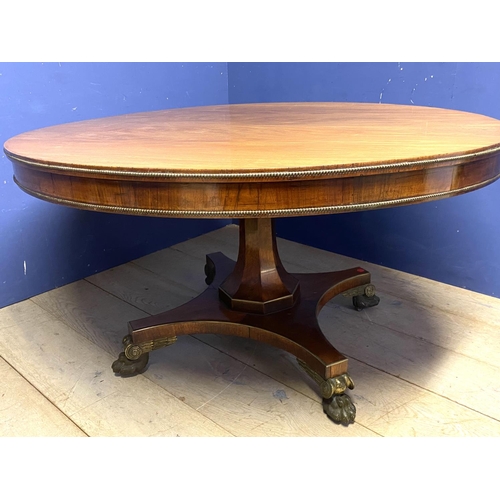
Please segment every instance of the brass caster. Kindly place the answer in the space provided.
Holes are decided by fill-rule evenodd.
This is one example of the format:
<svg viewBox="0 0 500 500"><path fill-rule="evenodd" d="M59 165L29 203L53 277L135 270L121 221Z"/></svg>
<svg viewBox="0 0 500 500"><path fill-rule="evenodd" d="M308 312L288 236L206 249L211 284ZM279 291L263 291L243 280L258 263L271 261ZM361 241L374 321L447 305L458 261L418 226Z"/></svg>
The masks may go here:
<svg viewBox="0 0 500 500"><path fill-rule="evenodd" d="M356 409L349 396L345 394L338 395L335 395L328 399L323 399L323 409L325 413L333 422L347 426L350 424L354 423L356 413Z"/></svg>

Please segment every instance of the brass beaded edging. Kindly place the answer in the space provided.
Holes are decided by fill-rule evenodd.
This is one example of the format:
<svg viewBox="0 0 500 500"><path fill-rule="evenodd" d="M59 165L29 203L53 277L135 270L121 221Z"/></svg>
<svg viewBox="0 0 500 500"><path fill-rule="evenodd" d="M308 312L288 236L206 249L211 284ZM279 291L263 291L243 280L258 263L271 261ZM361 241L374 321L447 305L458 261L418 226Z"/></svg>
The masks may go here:
<svg viewBox="0 0 500 500"><path fill-rule="evenodd" d="M111 175L129 177L163 178L168 179L172 178L207 179L257 179L297 177L316 177L325 175L334 176L359 172L377 171L401 167L406 167L459 160L480 157L493 153L500 152L500 145L487 150L448 157L399 162L386 164L339 168L334 169L330 168L313 170L262 172L250 172L202 173L180 172L156 172L124 171L107 169L81 168L59 165L48 164L25 159L17 156L4 149L5 154L9 159L29 165L65 172L78 173Z"/></svg>
<svg viewBox="0 0 500 500"><path fill-rule="evenodd" d="M220 218L241 218L268 217L328 214L328 213L375 209L428 200L438 197L464 193L487 185L500 178L500 173L497 176L477 184L443 192L391 200L344 205L337 205L321 207L257 210L220 210L216 211L186 210L146 209L97 204L73 201L39 193L23 186L13 177L14 182L26 193L42 200L65 205L75 208L143 216L188 217L197 218L201 217Z"/></svg>

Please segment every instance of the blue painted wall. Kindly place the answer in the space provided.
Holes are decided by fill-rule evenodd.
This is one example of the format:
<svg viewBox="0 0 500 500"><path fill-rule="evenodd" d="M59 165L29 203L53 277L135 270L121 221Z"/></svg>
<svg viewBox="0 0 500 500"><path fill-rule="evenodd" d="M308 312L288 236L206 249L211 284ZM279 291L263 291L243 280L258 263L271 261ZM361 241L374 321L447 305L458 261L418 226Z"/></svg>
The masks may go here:
<svg viewBox="0 0 500 500"><path fill-rule="evenodd" d="M23 193L12 181L12 166L2 152L0 163L0 307L16 302L206 232L229 223L224 221L162 219L95 213L55 205L35 199ZM0 146L10 137L31 129L79 120L136 112L169 108L228 103L227 63L204 64L80 63L25 63L0 63Z"/></svg>
<svg viewBox="0 0 500 500"><path fill-rule="evenodd" d="M66 64L0 64L0 144L13 135L35 128L84 119L165 108L227 103L289 101L367 101L436 106L482 113L500 119L500 65L475 63L294 63L135 64ZM497 213L500 207L500 181L481 190L454 198L411 206L348 214L278 220L277 229L280 236L491 295L500 297L500 232ZM13 183L11 163L1 154L0 166L0 307L65 284L226 224L229 221L209 221L144 218L81 211L44 202L26 195Z"/></svg>
<svg viewBox="0 0 500 500"><path fill-rule="evenodd" d="M277 231L280 236L329 250L494 296L500 296L500 181L485 188L457 197L410 206L347 214L277 220ZM229 103L288 101L339 101L376 102L433 106L479 113L500 119L500 64L495 63L239 63L229 63Z"/></svg>

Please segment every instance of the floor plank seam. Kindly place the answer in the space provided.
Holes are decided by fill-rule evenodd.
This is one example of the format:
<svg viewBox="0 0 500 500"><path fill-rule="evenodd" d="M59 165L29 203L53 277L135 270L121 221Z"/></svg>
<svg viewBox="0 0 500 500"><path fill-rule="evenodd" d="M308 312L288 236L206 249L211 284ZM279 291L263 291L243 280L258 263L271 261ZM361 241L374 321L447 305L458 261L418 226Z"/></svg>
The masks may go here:
<svg viewBox="0 0 500 500"><path fill-rule="evenodd" d="M180 399L162 386L155 382L155 380L151 379L143 374L136 375L137 376L146 378L149 382L155 385L170 396L192 410L196 411L204 418L208 420L228 433L234 436L232 432L224 427L219 423L208 417ZM60 321L74 332L87 340L93 344L104 352L111 355L115 355L116 353L107 351L80 332L76 330L62 318L57 317L48 311L43 307L39 306L45 311L51 314L54 318L56 320ZM96 288L103 291L127 304L134 306L128 302L117 296L111 293L92 283L88 283ZM145 311L136 307L139 310L150 316L150 314ZM61 410L61 409L56 406L59 411L65 415ZM86 432L82 430L86 434L84 435L90 436ZM55 405L51 401L51 404Z"/></svg>
<svg viewBox="0 0 500 500"><path fill-rule="evenodd" d="M195 253L191 253L183 249L178 248L174 246L173 247L169 247L164 250L172 250L180 254L180 256L186 256L199 261L200 262L202 267L201 268L202 272L201 273L202 275L205 260L206 258L206 252L205 254L201 256Z"/></svg>
<svg viewBox="0 0 500 500"><path fill-rule="evenodd" d="M244 368L241 371L231 382L218 393L207 401L198 407L197 406L196 411L198 411L209 403L214 400L235 383L236 381L243 373L248 367L249 365L245 364Z"/></svg>
<svg viewBox="0 0 500 500"><path fill-rule="evenodd" d="M201 410L208 405L235 383L242 374L250 367L254 371L270 380L282 385L298 395L300 401L300 398L305 398L310 401L321 404L321 397L311 392L315 390L311 387L303 387L302 379L300 377L300 370L297 368L298 375L294 376L290 372L289 368L284 369L288 375L288 379L284 377L287 380L291 379L291 382L285 383L278 379L281 377L281 372L275 374L275 376L267 374L265 365L262 371L253 364L254 359L248 361L248 352L243 356L247 361L238 358L238 349L234 350L231 349L232 344L222 345L221 349L209 343L212 340L214 344L218 345L220 343L211 338L206 341L199 337L203 337L204 336L189 335L189 337L197 340L226 357L228 360L231 359L240 365L240 371L226 387L225 387L212 397L208 393L206 396L207 401L202 403L203 399L194 402L193 407L181 399L170 392L168 389L156 382L153 376L149 377L148 373L138 376L146 378L149 382L154 384L159 387L161 391L178 401L181 402L191 410L196 412L208 422L209 421L220 429L225 431L229 436L235 436L234 432L227 429L217 421L205 415ZM134 285L134 280L130 280L130 276L134 276L133 268L139 270L142 272L146 271L145 277L146 281L146 287L148 279L153 284L153 280L148 278L148 276L154 277L157 281L154 282L155 286L159 286L162 291L161 282L169 283L167 285L180 286L180 278L178 281L169 279L169 278L157 273L157 272L134 261L130 261L128 264L133 264L128 270L124 269L125 274L127 278L126 282L129 286L123 286L123 282L119 281L115 283L113 280L113 274L109 275L108 283L110 283L109 289L116 290L116 293L105 288L103 288L103 283L106 287L106 279L102 280L95 280L99 282L96 284L91 281L93 276L84 279L88 284L92 285L93 289L99 290L106 293L110 298L117 299L128 307L132 306L131 314L134 310L146 316L151 316L155 314L155 309L158 304L154 301L149 300L150 295L141 294L141 282L137 281L137 290ZM449 397L437 392L405 378L363 361L352 356L347 356L352 360L357 362L376 371L375 373L382 373L400 381L400 383L409 384L408 388L406 390L411 394L415 389L410 390L410 386L417 388L422 393L403 403L395 400L396 406L382 415L379 416L373 421L376 422L384 418L390 419L398 416L392 417L388 416L393 412L397 412L398 409L412 403L413 401L423 397L423 401L433 401L433 399L425 396L426 393L438 398L432 404L440 405L439 400L442 400L443 408L447 408L446 412L438 411L438 413L441 423L447 424L454 421L453 418L458 422L455 417L450 417L450 415L456 416L464 414L463 410L458 410L458 407L474 412L469 417L466 412L464 418L460 422L469 420L473 421L476 426L483 422L487 422L477 418L481 416L488 419L488 421L495 422L495 424L490 424L492 430L494 430L496 423L500 423L500 419L491 416L474 408L467 406L467 399L465 402L466 404L458 402ZM401 342L409 343L404 338L410 339L415 343L422 343L421 347L430 346L426 349L430 351L434 351L437 349L442 350L444 355L445 352L452 353L456 356L458 361L468 363L466 360L470 360L475 363L479 362L486 368L498 369L498 367L489 363L483 359L479 359L475 357L457 351L452 348L445 347L434 342L433 339L427 339L419 337L417 331L413 334L402 331L407 327L398 325L395 327L380 323L380 321L374 321L369 317L364 317L366 312L356 313L346 306L339 306L338 304L328 303L324 305L328 307L330 311L335 310L334 316L341 314L346 314L346 325L350 322L351 318L354 322L361 320L360 327L362 329L364 325L371 325L375 328L382 330L381 334L385 335L389 337L392 335L402 335ZM36 302L34 302L39 308L44 310L48 316L62 323L72 331L98 347L104 352L106 352L112 356L118 354L110 347L104 348L99 345L99 339L95 340L87 335L87 329L85 325L80 323L79 315L75 316L72 321L66 319L61 309L62 306L57 306L53 308L53 311L49 310ZM195 252L196 248L192 248L188 246L187 251L174 247L170 247L164 250L174 250L175 254L170 255L166 254L159 256L157 261L146 261L146 266L150 262L152 263L151 267L154 269L161 270L161 266L158 265L167 258L170 259L180 254L191 258L199 262L200 272L201 277L204 277L203 272L204 256L200 256L200 254ZM81 427L74 423L70 416L65 413L44 395L27 379L6 361L6 363L14 369L32 387L54 406L82 432L85 436L89 436L89 434L81 429ZM424 304L417 302L412 298L411 300L412 304L416 304L420 307L430 310L435 310L437 315L444 314L449 317L445 318L447 322L451 321L450 316L452 313L443 309L436 307L431 304ZM225 227L214 231L214 233L218 231L224 231L217 233L227 238L227 236L232 234L237 231L237 225L234 229L227 226ZM395 294L390 290L378 287L377 289L379 292L383 291L392 297L410 301L405 295ZM385 435L370 428L368 425L360 423L356 421L357 425L373 434L382 437ZM198 267L198 264L192 262L186 261L185 268L192 267L188 274L192 275L193 266ZM204 287L198 287L203 290L196 290L186 287L192 294L193 298L205 289ZM215 238L210 240L208 246L216 248L217 239L218 240L222 238ZM472 319L468 317L457 314L456 317L472 323ZM491 322L481 321L479 326L483 324L492 327L493 323ZM454 392L450 393L453 397L460 397ZM87 293L92 294L92 289L85 289ZM143 307L153 311L152 313L145 311ZM384 365L375 360L371 360L377 364ZM490 410L486 407L480 405L483 409L486 408L486 412ZM492 311L491 313L493 320L495 311ZM95 291L94 295L99 298L99 295ZM295 366L291 359L289 364ZM188 297L183 303L190 301ZM187 293L183 293L179 296L188 295ZM449 393L446 388L445 387L444 392ZM411 377L412 378L418 380L418 377ZM257 366L263 366L260 362ZM389 382L394 385L397 382ZM454 409L454 405L458 405L455 410ZM450 405L444 401L447 401L452 404ZM168 287L165 288L168 294ZM419 308L411 308L415 309L419 311ZM201 240L199 245L201 249ZM450 422L446 420L451 418ZM344 311L340 310L345 307ZM299 388L294 387L296 384ZM137 303L133 301L137 299ZM463 361L459 360L463 357ZM369 421L369 425L373 424ZM118 275L121 272L117 271ZM222 336L218 335L219 339ZM222 418L222 423L225 421ZM307 268L305 272L309 271ZM82 310L77 313L80 314ZM302 389L306 392L304 393L301 389ZM213 391L212 394L216 392L217 391ZM263 423L258 425L265 425ZM418 279L414 280L418 282ZM298 380L300 383L296 383ZM474 417L476 414L478 417ZM170 307L171 309L175 307ZM178 244L182 245L183 243Z"/></svg>
<svg viewBox="0 0 500 500"><path fill-rule="evenodd" d="M453 403L461 406L493 420L497 421L497 419L483 413L453 400L435 392L420 386L412 382L385 371L377 367L364 363L366 365L374 369L396 378L437 396L448 400ZM198 338L190 335L191 337L220 352L243 364L252 368L263 375L295 391L305 397L313 401L317 401L315 399L304 393L282 382L239 359L234 357L227 353L218 349ZM373 323L396 333L404 335L409 338L418 340L441 349L448 350L456 354L467 357L472 360L484 362L438 345L433 343L398 330L366 319L360 316L360 319L365 323ZM103 289L97 285L90 283L97 288L102 290L116 298L134 307L149 316L152 315L134 304L131 304L120 297L108 291ZM330 309L338 309L327 302L326 307L330 307ZM362 363L360 360L351 356L347 356ZM162 278L154 272L151 273ZM495 366L486 363L489 366Z"/></svg>
<svg viewBox="0 0 500 500"><path fill-rule="evenodd" d="M103 403L101 402L108 398L114 396L118 393L118 391L114 391L110 393L91 403L86 406L79 409L70 414L72 418L76 415L77 415L91 407ZM62 402L69 400L71 394L68 394L68 397Z"/></svg>
<svg viewBox="0 0 500 500"><path fill-rule="evenodd" d="M483 363L491 367L499 368L483 360L475 358L449 348L445 347L422 338L399 330L372 320L364 318L360 313L359 318L366 324L375 324L380 327L396 333L404 335L409 338L418 340L432 346L449 351L472 360ZM91 282L89 283L112 296L132 306L150 316L153 315L136 305L126 301L122 298L98 286ZM331 310L337 310L338 308L329 303L324 305ZM149 272L163 280L163 277L146 268L142 268L142 266L137 266L149 271ZM179 249L174 249L179 252L182 253ZM178 283L172 282L174 285Z"/></svg>
<svg viewBox="0 0 500 500"><path fill-rule="evenodd" d="M397 273L406 274L405 280L409 283L413 283L420 280L425 280L427 286L432 287L438 285L444 285L450 288L449 292L451 293L455 290L465 290L483 296L485 295L477 291L464 289L448 283L440 282L433 280L424 276L415 275L411 275L400 270L390 268L374 263L365 261L341 254L331 253L316 247L308 247L297 242L283 239L283 242L301 245L301 251L305 252L308 248L312 248L326 252L327 258L335 260L335 258L348 259L352 261L350 264L346 264L346 266L352 265L354 267L361 266L370 271L370 267L376 266L379 272L383 273L392 274ZM372 280L378 292L383 292L416 304L428 309L433 309L441 313L450 314L449 311L433 303L424 302L416 300L414 296L403 294L394 295L394 288L387 288L383 285L377 284L376 280ZM288 259L286 256L286 251L281 252L283 265L287 264L301 267L305 273L310 272L324 272L326 271L313 270L297 263L295 259ZM486 325L495 326L500 326L500 322L492 324L485 321L479 317L473 319ZM457 313L460 318L471 321L470 316ZM498 300L499 315L500 313L500 298L485 296L488 299L494 299ZM334 271L344 269L333 266L330 270ZM495 307L487 304L481 304L490 309ZM399 281L399 277L390 277Z"/></svg>
<svg viewBox="0 0 500 500"><path fill-rule="evenodd" d="M193 338L201 342L207 346L228 357L248 367L270 379L296 392L312 401L316 402L318 401L309 395L304 393L288 384L281 381L275 378L271 375L259 369L255 366L251 365L247 362L236 357L231 354L220 349L214 346L200 338L190 335ZM300 369L296 371L300 374Z"/></svg>
<svg viewBox="0 0 500 500"><path fill-rule="evenodd" d="M200 414L204 418L205 418L225 431L234 436L234 435L231 431L209 417L200 412L195 408L186 403L173 394L162 386L156 383L154 379L150 378L143 374L140 374L136 376L147 378L146 379L158 387L170 396L178 401L182 404ZM100 349L112 356L117 353L108 351L107 351L88 338L77 330L74 329L71 325L66 322L64 317L57 317L52 314L53 317L63 323L69 328L79 335L91 342L95 345ZM95 287L103 291L127 304L132 306L148 315L152 315L140 309L119 297L113 294L90 282L88 283ZM41 305L42 309L46 310ZM84 434L88 435L87 433Z"/></svg>
<svg viewBox="0 0 500 500"><path fill-rule="evenodd" d="M362 427L370 432L371 432L382 438L386 437L388 437L375 430L370 428L370 427L357 421L356 420L354 424L359 426Z"/></svg>
<svg viewBox="0 0 500 500"><path fill-rule="evenodd" d="M186 290L193 293L193 299L200 291L192 288L182 283L179 283L155 272L148 268L139 264L139 263L135 261L131 261L126 264L130 264L135 267L150 274L163 281L171 285L176 286L180 286ZM200 272L200 276L202 276L203 272ZM88 280L86 277L85 279L87 282ZM203 266L201 270L203 271Z"/></svg>
<svg viewBox="0 0 500 500"><path fill-rule="evenodd" d="M479 316L473 318L472 320L470 316L461 314L457 312L452 313L448 310L435 305L416 300L414 296L407 296L400 294L395 295L393 290L382 288L376 285L377 293L382 292L385 294L407 301L408 303L415 304L425 309L433 310L440 314L451 316L458 316L462 320L478 323L486 326L495 327L500 327L500 322L493 322L485 321ZM500 299L499 301L499 316L500 314ZM383 305L382 299L380 305ZM487 306L488 308L492 308L492 306ZM459 289L459 287L453 287Z"/></svg>
<svg viewBox="0 0 500 500"><path fill-rule="evenodd" d="M309 396L311 395L306 394L299 389L282 381L277 379L272 376L245 362L205 342L202 339L196 338L201 342L223 354L228 356L237 361L245 365L245 370L247 366L248 367L289 389L317 404L321 404L321 397L318 393L316 398ZM376 434L380 437L385 437L384 435L357 421L354 424L359 425L367 430ZM230 384L220 392L217 396L233 384L237 377ZM300 374L300 369L296 371ZM240 373L238 376L242 374Z"/></svg>
<svg viewBox="0 0 500 500"><path fill-rule="evenodd" d="M196 260L200 262L202 266L201 268L203 273L203 269L206 258L206 255L210 253L204 251L202 255L181 249L174 249L182 255L186 256L192 259ZM230 255L222 251L221 250L221 254L222 253L233 260L235 260L235 257L232 257L230 252L228 252ZM173 249L173 246L169 248Z"/></svg>
<svg viewBox="0 0 500 500"><path fill-rule="evenodd" d="M189 336L195 339L213 349L214 349L224 355L228 356L236 361L245 365L245 367L249 367L253 369L257 372L281 384L290 389L295 391L302 396L307 398L313 401L317 400L308 395L298 390L293 387L278 380L264 372L260 370L254 366L252 366L245 362L213 346L209 343L205 342L201 339L193 335ZM93 283L89 282L90 284L112 296L134 307L142 312L146 315L151 316L152 314L137 306L110 292ZM395 376L373 366L371 368L378 370L391 376ZM202 404L199 408L192 408L198 410L209 402ZM150 272L156 276L160 276L155 273ZM219 393L220 395L227 387ZM410 335L407 335L409 337L416 338ZM234 381L227 386L229 387ZM152 379L151 382L156 383ZM174 395L171 396L175 397ZM384 325L378 325L383 326Z"/></svg>
<svg viewBox="0 0 500 500"><path fill-rule="evenodd" d="M451 348L440 345L428 340L397 329L390 326L379 323L370 319L366 319L363 315L367 311L362 311L359 317L364 323L373 324L393 332L403 335L407 337L424 343L431 346L451 352L455 354L486 365L495 369L499 369L500 367L491 364L487 362L483 359L479 359L455 350ZM331 304L326 304L325 307L329 307L330 310L334 310L339 309Z"/></svg>
<svg viewBox="0 0 500 500"><path fill-rule="evenodd" d="M366 323L374 323L381 327L415 340L421 341L429 345L445 350L449 351L477 362L480 362L490 367L497 368L496 366L486 362L484 360L475 358L454 350L450 349L413 335L401 331L368 319L368 320L359 315L361 320ZM410 381L387 372L377 367L364 363L372 368L404 381L410 384L420 388L437 396L448 400L463 407L471 410L486 417L496 421L496 419L475 409L462 404L435 392L420 386ZM207 345L230 357L239 362L246 364L245 362L228 354L205 342L203 342ZM252 365L251 367L260 373L280 383L282 383L266 373L261 371ZM298 392L305 397L315 400L308 395L301 392L286 384L284 385ZM338 309L328 304L326 305L332 309ZM204 341L196 337L192 337L202 342ZM353 359L357 359L351 356L349 356Z"/></svg>
<svg viewBox="0 0 500 500"><path fill-rule="evenodd" d="M222 354L226 355L230 357L236 361L241 363L245 365L246 367L250 367L259 373L291 389L295 391L302 396L314 401L317 401L310 396L281 381L277 380L273 377L251 365L215 347L199 338L195 336L189 335L193 338L216 350ZM412 382L392 374L381 369L363 362L356 358L349 356L351 359L355 359L360 362L374 369L396 378L412 385L426 391L436 395L436 396L441 397L466 408L471 409L466 406L443 396L420 386ZM128 304L145 313L145 315L151 316L151 314L144 310L124 300L120 297L108 291L103 289L97 285L90 283L97 288L104 291L110 295ZM415 339L416 337L404 333L397 330L392 329L383 325L379 325L397 333L402 333L406 336L410 338ZM367 321L366 319L359 317L366 323L370 323L372 321ZM483 415L494 420L494 418L487 415ZM472 409L474 411L477 413L482 414L482 413L476 410ZM189 407L198 410L199 408ZM151 382L156 383L152 379ZM174 397L176 396L168 392ZM368 430L373 431L372 428ZM226 428L225 431L229 432ZM432 343L428 344L436 345ZM441 346L435 346L441 348ZM204 406L203 404L200 408Z"/></svg>
<svg viewBox="0 0 500 500"><path fill-rule="evenodd" d="M443 346L423 338L399 330L364 317L360 313L360 319L366 323L375 324L381 327L416 340L421 341L425 343L454 353L458 355L464 356L475 361L481 362L493 367L498 368L497 366L486 362L482 359L479 359ZM203 259L177 249L174 249L182 254L198 258L202 263ZM339 308L329 303L324 305L331 310L337 309ZM412 302L417 303L421 306L427 308L431 306L415 302L412 298ZM436 307L441 313L449 314L449 312ZM460 317L466 321L470 321L470 318L461 315ZM163 277L151 271L155 275L161 279L165 279ZM484 325L489 325L489 323L483 321ZM385 292L391 294L390 290ZM178 284L174 282L171 282L171 284ZM399 298L405 298L403 297L396 296Z"/></svg>
<svg viewBox="0 0 500 500"><path fill-rule="evenodd" d="M51 314L54 318L62 323L69 328L78 335L84 338L109 355L113 356L117 353L107 351L77 330L74 329L63 317L61 318L54 315L41 306L40 307L45 311ZM173 394L162 386L161 386L152 379L148 377L143 374L138 374L137 377L143 377L151 383L158 387L167 394L171 397L175 399L180 403L190 409L196 411L196 409L191 406L180 399ZM200 412L197 412L204 418L210 421L225 431L232 435L233 435L230 431L209 417L208 417ZM129 303L118 297L110 293L103 289L110 295L117 298L123 302L129 305ZM58 410L69 418L62 410L49 400ZM102 289L96 285L89 283L99 289ZM31 386L33 384L26 379ZM90 435L81 429L88 436ZM44 394L45 399L49 399L45 396ZM34 388L39 392L38 389ZM70 419L72 422L74 421Z"/></svg>
<svg viewBox="0 0 500 500"><path fill-rule="evenodd" d="M116 294L86 279L84 281L96 288L115 298L128 305L135 308L136 310L141 312L148 316L152 316L153 314L142 308L138 304L128 301ZM186 302L180 303L177 307L182 305L188 302L193 298L199 293L195 291L193 297L187 298ZM159 275L152 273L156 275L155 276L159 277Z"/></svg>
<svg viewBox="0 0 500 500"><path fill-rule="evenodd" d="M0 354L0 358L11 368L24 380L39 394L53 407L67 419L87 437L91 436L79 425L67 414L65 413L52 401L42 392L35 386L18 370L6 359L4 355Z"/></svg>
<svg viewBox="0 0 500 500"><path fill-rule="evenodd" d="M425 392L446 400L452 403L467 409L492 420L500 423L500 419L494 417L486 414L476 409L463 404L448 397L442 394L436 392L409 380L386 371L380 368L374 366L355 357L345 353L348 358L360 363L371 368L379 371L389 376L409 384Z"/></svg>
<svg viewBox="0 0 500 500"><path fill-rule="evenodd" d="M85 278L81 281L84 281L90 285L104 292L108 295L115 298L128 305L136 309L136 310L151 316L151 314L137 306L137 305L130 302L117 295L110 291L105 289L94 283Z"/></svg>
<svg viewBox="0 0 500 500"><path fill-rule="evenodd" d="M393 408L392 408L381 415L371 422L371 425L375 424L375 423L391 414L392 413L414 401L418 400L420 397L420 395L418 395L413 398L409 399L409 400L402 403Z"/></svg>

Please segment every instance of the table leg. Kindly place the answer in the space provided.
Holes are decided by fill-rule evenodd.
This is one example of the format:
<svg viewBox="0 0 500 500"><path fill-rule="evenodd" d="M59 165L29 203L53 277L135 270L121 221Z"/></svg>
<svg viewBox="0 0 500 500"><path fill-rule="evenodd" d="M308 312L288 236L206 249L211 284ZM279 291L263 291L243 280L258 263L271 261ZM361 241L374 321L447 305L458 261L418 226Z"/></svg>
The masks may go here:
<svg viewBox="0 0 500 500"><path fill-rule="evenodd" d="M208 254L205 269L208 287L203 293L189 302L172 310L129 323L129 334L124 340L125 350L113 364L114 373L125 376L140 373L146 368L149 352L171 344L181 335L210 333L238 336L260 341L285 350L297 357L299 363L320 386L325 413L334 421L346 425L354 421L355 409L346 391L355 387L347 371L348 360L332 346L322 332L316 319L321 309L334 295L343 294L360 298L360 308L378 304L374 288L370 283L370 274L360 267L341 271L310 274L291 274L286 272L279 259L272 219L249 219L240 222L240 248L237 263L220 253Z"/></svg>

